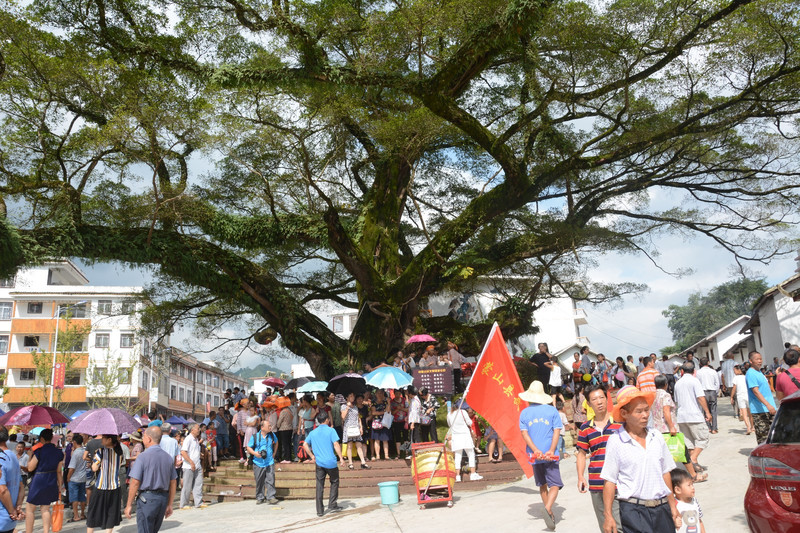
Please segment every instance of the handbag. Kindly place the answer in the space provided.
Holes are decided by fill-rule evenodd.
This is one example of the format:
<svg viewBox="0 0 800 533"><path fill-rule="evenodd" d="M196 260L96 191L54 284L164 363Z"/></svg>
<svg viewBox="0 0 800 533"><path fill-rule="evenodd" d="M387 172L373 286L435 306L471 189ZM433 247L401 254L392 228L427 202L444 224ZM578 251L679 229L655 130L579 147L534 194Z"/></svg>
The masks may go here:
<svg viewBox="0 0 800 533"><path fill-rule="evenodd" d="M674 436L668 433L663 434L669 451L673 459L677 463L682 463L686 462L686 450L684 434L682 433L678 433Z"/></svg>
<svg viewBox="0 0 800 533"><path fill-rule="evenodd" d="M385 412L383 416L381 421L381 425L386 428L391 428L393 421L393 415L389 412Z"/></svg>
<svg viewBox="0 0 800 533"><path fill-rule="evenodd" d="M372 429L378 430L383 428L381 427L383 427L381 418L376 417L372 419L371 425Z"/></svg>
<svg viewBox="0 0 800 533"><path fill-rule="evenodd" d="M431 424L432 421L432 417L428 415L422 415L421 418L421 424L423 425L427 425Z"/></svg>
<svg viewBox="0 0 800 533"><path fill-rule="evenodd" d="M57 533L62 530L63 524L64 505L59 498L59 501L53 505L51 516L51 530L53 533Z"/></svg>
<svg viewBox="0 0 800 533"><path fill-rule="evenodd" d="M346 428L345 432L345 436L348 438L355 438L361 436L361 431L359 427L357 426L350 426Z"/></svg>

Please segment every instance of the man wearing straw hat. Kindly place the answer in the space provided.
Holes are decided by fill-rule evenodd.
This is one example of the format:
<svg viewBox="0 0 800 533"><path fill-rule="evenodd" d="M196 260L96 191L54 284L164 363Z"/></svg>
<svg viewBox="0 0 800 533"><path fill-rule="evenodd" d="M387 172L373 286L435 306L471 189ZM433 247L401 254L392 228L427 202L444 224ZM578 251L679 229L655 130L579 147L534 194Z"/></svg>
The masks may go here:
<svg viewBox="0 0 800 533"><path fill-rule="evenodd" d="M605 518L603 528L604 533L617 533L618 529L612 511L612 505L616 496L619 502L620 520L625 533L672 533L682 525L673 494L670 471L676 467L662 435L648 425L650 408L655 398L654 392L643 392L632 386L625 386L617 393L617 403L613 410L613 418L623 423L623 427L609 437L606 448L605 461L600 476L604 481L603 497Z"/></svg>
<svg viewBox="0 0 800 533"><path fill-rule="evenodd" d="M545 509L544 519L549 529L554 530L556 525L552 509L559 491L563 484L560 474L558 448L559 437L563 426L559 412L551 404L553 400L551 395L545 393L543 385L540 381L533 381L527 391L519 394L519 398L531 404L520 413L519 426L523 440L526 441L529 460L533 465L533 469L536 486L540 488L540 493Z"/></svg>

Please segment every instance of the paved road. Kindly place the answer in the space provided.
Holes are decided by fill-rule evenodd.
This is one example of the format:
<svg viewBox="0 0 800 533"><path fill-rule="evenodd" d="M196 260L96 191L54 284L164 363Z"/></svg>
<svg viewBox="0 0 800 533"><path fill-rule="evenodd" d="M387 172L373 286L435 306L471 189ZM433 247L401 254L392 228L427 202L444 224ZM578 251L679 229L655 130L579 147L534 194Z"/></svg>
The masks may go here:
<svg viewBox="0 0 800 533"><path fill-rule="evenodd" d="M179 510L166 522L162 531L203 533L246 532L313 532L328 533L336 531L371 532L392 532L433 531L467 533L492 533L494 526L500 526L505 531L548 531L542 519L543 507L532 479L475 493L466 492L458 496L457 487L454 508L439 507L420 510L414 499L408 498L391 508L381 505L376 486L376 497L339 501L346 511L317 518L313 501L288 501L274 507L267 505L257 506L252 502L216 504L202 510ZM696 495L703 508L707 532L739 533L748 531L742 505L749 480L747 458L755 443L754 435L745 436L744 425L733 418L730 405L723 401L720 405L720 433L712 436L711 447L700 455L700 463L709 467L709 481L697 485ZM579 493L576 487L577 479L574 456L562 462L561 470L565 485L558 498L555 513L558 521L557 530L564 532L589 532L598 530L588 495ZM120 533L135 533L134 521L124 521L121 527L114 530ZM85 530L85 522L82 529L70 524L65 526L63 532Z"/></svg>

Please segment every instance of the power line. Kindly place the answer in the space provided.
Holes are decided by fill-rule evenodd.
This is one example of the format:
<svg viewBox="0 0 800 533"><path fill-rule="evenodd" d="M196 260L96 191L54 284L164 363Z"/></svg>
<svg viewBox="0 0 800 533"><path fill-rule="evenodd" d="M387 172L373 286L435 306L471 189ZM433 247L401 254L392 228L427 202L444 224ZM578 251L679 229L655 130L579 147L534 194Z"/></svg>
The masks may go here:
<svg viewBox="0 0 800 533"><path fill-rule="evenodd" d="M648 351L655 351L650 348L641 346L640 346L631 342L617 337L587 324L586 326L595 331L619 341L632 346Z"/></svg>
<svg viewBox="0 0 800 533"><path fill-rule="evenodd" d="M600 315L593 314L591 318L593 319L598 318L620 328L625 329L638 334L648 336L654 338L665 340L673 341L673 339L641 332L616 323Z"/></svg>

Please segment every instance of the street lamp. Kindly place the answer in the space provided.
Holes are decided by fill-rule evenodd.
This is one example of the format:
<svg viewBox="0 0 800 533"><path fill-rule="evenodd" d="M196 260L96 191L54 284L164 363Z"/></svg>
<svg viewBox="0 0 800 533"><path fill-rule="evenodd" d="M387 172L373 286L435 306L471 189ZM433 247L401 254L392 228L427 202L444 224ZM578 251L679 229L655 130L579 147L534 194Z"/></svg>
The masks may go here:
<svg viewBox="0 0 800 533"><path fill-rule="evenodd" d="M61 303L57 304L56 317L56 326L53 350L52 362L50 391L49 402L49 407L53 407L53 402L56 361L56 357L58 344L59 327ZM78 306L87 303L87 299L73 304L66 304L65 306L68 311L71 306Z"/></svg>

